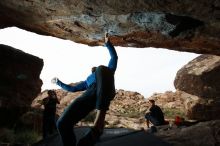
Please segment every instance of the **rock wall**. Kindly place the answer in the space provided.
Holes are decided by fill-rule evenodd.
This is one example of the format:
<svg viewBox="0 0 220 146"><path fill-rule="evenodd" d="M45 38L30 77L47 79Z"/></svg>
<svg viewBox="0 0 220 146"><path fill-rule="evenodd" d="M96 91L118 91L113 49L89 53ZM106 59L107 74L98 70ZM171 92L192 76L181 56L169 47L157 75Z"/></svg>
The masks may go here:
<svg viewBox="0 0 220 146"><path fill-rule="evenodd" d="M125 0L121 1L115 0L100 0L86 1L88 0L60 1L30 0L0 0L0 28L15 26L34 32L40 33L40 34L53 36L74 41L80 43L96 46L103 42L103 37L105 30L110 32L112 41L115 45L131 47L157 47L166 48L174 50L193 52L203 54L207 53L211 54L220 55L220 4L219 0L196 0L192 1L188 0L183 1L175 0Z"/></svg>
<svg viewBox="0 0 220 146"><path fill-rule="evenodd" d="M0 117L2 117L0 120L0 126L4 126L7 125L11 126L17 119L20 116L30 108L31 103L34 98L41 92L42 81L39 77L43 66L43 60L39 58L23 52L12 47L0 44L0 101Z"/></svg>
<svg viewBox="0 0 220 146"><path fill-rule="evenodd" d="M185 97L185 107L187 112L187 116L192 119L204 120L219 119L220 119L220 115L218 114L220 111L220 75L219 77L220 71L220 58L219 56L209 55L201 55L188 63L188 64L182 67L178 72L175 79L174 84L176 89L183 91L187 93Z"/></svg>

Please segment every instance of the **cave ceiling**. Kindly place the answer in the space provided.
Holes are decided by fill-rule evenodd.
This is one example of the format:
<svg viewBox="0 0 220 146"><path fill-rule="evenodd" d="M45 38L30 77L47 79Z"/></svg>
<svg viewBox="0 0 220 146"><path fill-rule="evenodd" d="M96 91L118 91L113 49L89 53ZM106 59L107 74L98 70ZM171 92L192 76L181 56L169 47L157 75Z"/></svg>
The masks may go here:
<svg viewBox="0 0 220 146"><path fill-rule="evenodd" d="M143 48L151 47L160 48L165 48L173 50L191 52L203 54L211 54L220 55L220 0L187 0L183 1L177 0L18 0L0 0L0 29L15 26L38 34L52 36L73 41L79 43L91 46L97 46L102 45L104 32L109 31L111 40L115 46Z"/></svg>

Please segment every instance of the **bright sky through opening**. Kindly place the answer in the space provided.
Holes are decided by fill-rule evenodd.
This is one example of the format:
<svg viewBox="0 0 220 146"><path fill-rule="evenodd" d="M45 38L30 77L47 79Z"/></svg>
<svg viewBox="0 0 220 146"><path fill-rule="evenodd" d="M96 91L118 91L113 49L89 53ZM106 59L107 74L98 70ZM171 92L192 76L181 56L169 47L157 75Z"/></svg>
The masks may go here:
<svg viewBox="0 0 220 146"><path fill-rule="evenodd" d="M57 77L62 81L66 83L71 83L85 80L90 73L93 66L103 65L107 65L110 58L108 51L105 47L90 47L86 45L78 44L71 41L40 35L16 28L15 27L0 30L0 43L19 49L25 52L41 58L44 60L44 66L40 77L43 82L42 91L46 89L55 89L60 88L50 82L53 77ZM198 54L174 51L165 49L147 48L131 48L119 47L115 46L118 56L118 67L116 71L115 78L116 88L132 91L136 91L147 97L151 96L155 92L176 91L173 84L177 71L191 60L198 56Z"/></svg>

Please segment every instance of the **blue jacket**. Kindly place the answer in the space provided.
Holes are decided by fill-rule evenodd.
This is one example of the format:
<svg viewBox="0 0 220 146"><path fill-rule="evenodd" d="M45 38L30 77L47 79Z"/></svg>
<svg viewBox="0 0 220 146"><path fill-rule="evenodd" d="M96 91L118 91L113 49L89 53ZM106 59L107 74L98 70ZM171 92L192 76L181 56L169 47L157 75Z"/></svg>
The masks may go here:
<svg viewBox="0 0 220 146"><path fill-rule="evenodd" d="M58 85L65 90L72 92L83 91L87 89L90 85L96 82L95 72L91 74L90 74L85 81L83 81L78 84L74 86L72 86L65 84L59 80L58 79L57 85ZM107 48L109 52L110 56L111 57L109 62L108 67L115 72L116 71L118 58L116 51L114 47L109 40L105 45Z"/></svg>

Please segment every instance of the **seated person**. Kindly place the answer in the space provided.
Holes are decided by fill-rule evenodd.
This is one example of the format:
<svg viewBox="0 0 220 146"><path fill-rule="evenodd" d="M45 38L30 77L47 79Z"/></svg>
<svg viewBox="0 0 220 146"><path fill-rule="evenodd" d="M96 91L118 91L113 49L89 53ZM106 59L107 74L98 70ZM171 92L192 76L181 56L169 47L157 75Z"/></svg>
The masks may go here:
<svg viewBox="0 0 220 146"><path fill-rule="evenodd" d="M147 127L149 128L150 121L154 126L164 125L165 124L164 115L160 107L156 105L154 100L149 100L149 101L151 105L149 109L149 112L146 113L145 116Z"/></svg>

